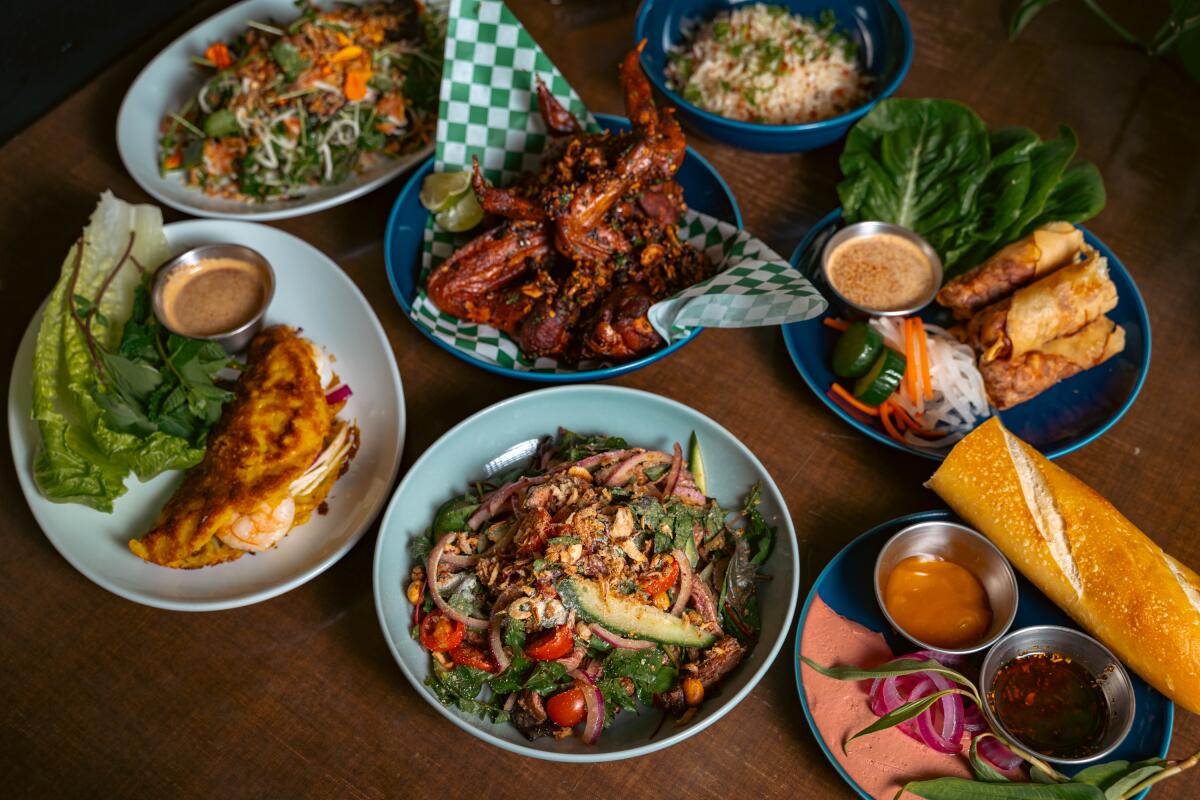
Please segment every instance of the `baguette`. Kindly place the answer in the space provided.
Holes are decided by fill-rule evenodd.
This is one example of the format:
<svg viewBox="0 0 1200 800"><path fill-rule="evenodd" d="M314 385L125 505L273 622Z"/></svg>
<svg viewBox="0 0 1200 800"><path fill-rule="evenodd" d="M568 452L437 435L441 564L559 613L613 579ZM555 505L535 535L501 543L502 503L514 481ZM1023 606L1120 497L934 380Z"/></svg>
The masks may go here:
<svg viewBox="0 0 1200 800"><path fill-rule="evenodd" d="M1200 576L1168 555L1096 492L1007 431L995 416L960 441L926 485L940 495L959 516L987 536L1031 582L1152 686L1191 712L1200 714Z"/></svg>

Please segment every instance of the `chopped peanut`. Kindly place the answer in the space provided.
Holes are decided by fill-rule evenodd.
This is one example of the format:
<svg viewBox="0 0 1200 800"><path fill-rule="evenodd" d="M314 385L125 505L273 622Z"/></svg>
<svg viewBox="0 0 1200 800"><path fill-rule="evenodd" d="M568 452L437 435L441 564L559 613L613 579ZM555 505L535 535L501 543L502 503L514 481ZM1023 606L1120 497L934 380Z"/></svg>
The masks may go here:
<svg viewBox="0 0 1200 800"><path fill-rule="evenodd" d="M652 601L655 606L661 610L665 610L669 608L671 604L670 600L666 592L662 591L653 596Z"/></svg>
<svg viewBox="0 0 1200 800"><path fill-rule="evenodd" d="M700 680L690 676L683 679L681 683L684 692L685 700L687 705L693 707L700 705L704 698L704 687Z"/></svg>
<svg viewBox="0 0 1200 800"><path fill-rule="evenodd" d="M406 593L406 597L411 604L416 605L420 600L422 586L422 582L414 580L408 587Z"/></svg>

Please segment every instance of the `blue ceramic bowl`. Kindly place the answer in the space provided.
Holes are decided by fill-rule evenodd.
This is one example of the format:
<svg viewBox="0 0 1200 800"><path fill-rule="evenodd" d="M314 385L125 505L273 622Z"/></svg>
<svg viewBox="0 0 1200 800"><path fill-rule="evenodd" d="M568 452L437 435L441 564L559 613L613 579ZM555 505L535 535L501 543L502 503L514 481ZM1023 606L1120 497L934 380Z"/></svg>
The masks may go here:
<svg viewBox="0 0 1200 800"><path fill-rule="evenodd" d="M389 648L415 691L446 719L469 734L510 752L553 761L590 763L634 757L666 749L715 723L753 690L786 642L799 593L799 563L795 532L784 499L765 467L744 444L718 423L683 404L651 393L615 386L583 385L546 388L507 399L471 416L443 435L407 470L382 519L374 557L374 595L379 619ZM427 529L439 505L483 477L482 466L517 442L550 434L560 425L574 431L622 436L632 445L669 450L674 442L686 442L693 430L700 442L707 466L707 491L726 508L737 508L750 486L761 483L762 513L778 529L774 547L761 569L773 578L758 585L762 627L758 644L722 682L710 690L697 714L684 726L669 722L657 732L662 715L652 710L622 713L591 747L575 736L563 739L545 738L530 742L509 723L492 724L467 713L441 705L424 683L431 671L431 655L410 637L412 607L404 596L413 563L409 543Z"/></svg>
<svg viewBox="0 0 1200 800"><path fill-rule="evenodd" d="M947 510L919 513L895 519L874 528L855 539L834 557L819 575L810 590L798 618L793 647L795 678L801 704L814 736L833 766L850 787L867 800L872 799L849 775L837 761L830 749L841 743L825 741L815 725L803 684L799 658L802 635L814 598L818 596L839 615L883 634L893 652L902 655L918 648L894 634L879 608L872 590L875 561L880 549L893 534L912 524L929 521L960 521ZM1174 710L1174 704L1131 671L1130 676L1135 692L1136 715L1130 732L1116 750L1102 760L1127 760L1131 762L1153 757L1165 758L1171 740ZM1018 574L1018 612L1011 630L1046 624L1078 628L1066 615L1025 578ZM1067 769L1068 774L1079 771Z"/></svg>
<svg viewBox="0 0 1200 800"><path fill-rule="evenodd" d="M1126 329L1126 345L1124 351L1106 362L1066 380L1026 402L998 414L1005 427L1052 459L1075 451L1102 435L1122 417L1138 395L1148 372L1151 350L1150 324L1144 302L1130 274L1112 252L1086 228L1082 228L1086 242L1107 258L1110 276L1119 292L1119 305L1107 316ZM836 378L831 369L830 358L836 334L818 318L784 326L784 339L794 364L809 387L833 412L866 435L898 449L935 460L943 459L949 449L917 448L897 442L873 422L869 424L853 416L826 395ZM791 263L810 277L826 240L841 224L840 208L825 217L810 230L792 254ZM945 311L931 305L920 315L931 321ZM832 308L826 315L836 316L841 312Z"/></svg>
<svg viewBox="0 0 1200 800"><path fill-rule="evenodd" d="M434 166L431 158L417 168L399 195L390 213L385 234L385 261L389 282L396 298L411 321L412 305L417 294L424 232L429 213L419 202L421 184ZM567 383L607 379L631 372L663 358L693 340L703 329L698 327L688 337L636 359L601 368L564 372L539 372L505 367L481 360L468 351L460 349L435 336L418 324L418 329L440 347L459 358L494 374L542 383ZM731 190L712 165L689 146L684 161L676 175L689 207L697 211L734 224L740 229L743 225L741 212ZM593 114L598 123L607 130L626 131L631 127L627 119L606 114Z"/></svg>
<svg viewBox="0 0 1200 800"><path fill-rule="evenodd" d="M829 0L770 0L806 17L817 17L823 10L832 10L838 21L838 27L856 42L865 70L874 77L872 97L866 104L836 117L812 123L781 125L751 123L726 118L698 107L667 87L665 76L668 51L683 39L684 24L710 18L720 11L746 4L756 0L643 0L635 22L635 41L648 40L641 56L643 68L655 86L679 109L681 116L696 128L717 140L741 148L769 152L801 152L821 147L840 139L850 127L881 99L891 96L905 77L912 62L914 43L908 19L896 0L852 0L848 3Z"/></svg>

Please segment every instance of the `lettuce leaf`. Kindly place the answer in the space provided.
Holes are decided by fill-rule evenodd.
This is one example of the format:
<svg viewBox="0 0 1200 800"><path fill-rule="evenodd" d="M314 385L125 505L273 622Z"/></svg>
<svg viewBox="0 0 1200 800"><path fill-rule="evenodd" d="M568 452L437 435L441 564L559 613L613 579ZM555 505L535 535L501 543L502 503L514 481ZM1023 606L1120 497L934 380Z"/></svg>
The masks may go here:
<svg viewBox="0 0 1200 800"><path fill-rule="evenodd" d="M120 432L110 425L97 398L102 392L96 371L101 352L93 353L74 316L82 309L95 307L95 315L108 323L92 325L97 346L112 351L119 345L123 322L129 317L137 285L143 279L142 270L152 269L164 261L168 253L160 209L152 206L126 204L105 191L80 240L71 248L46 308L38 333L34 357L33 418L42 436L34 456L33 472L36 484L47 500L80 503L110 513L114 499L125 493L124 479L131 471L144 481L166 470L190 467L201 459L204 449L191 446L187 440L157 431L147 436ZM128 249L131 257L118 272L112 273Z"/></svg>

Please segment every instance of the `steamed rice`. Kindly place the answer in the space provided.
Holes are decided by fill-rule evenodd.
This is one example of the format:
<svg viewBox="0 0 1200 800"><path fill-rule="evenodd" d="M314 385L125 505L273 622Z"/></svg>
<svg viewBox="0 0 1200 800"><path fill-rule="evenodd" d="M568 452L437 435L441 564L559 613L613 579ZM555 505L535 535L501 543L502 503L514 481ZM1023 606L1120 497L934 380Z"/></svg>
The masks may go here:
<svg viewBox="0 0 1200 800"><path fill-rule="evenodd" d="M692 103L721 116L743 121L772 124L806 123L835 117L867 102L871 80L857 65L855 44L844 34L835 29L836 21L831 11L822 12L820 21L789 13L785 7L756 4L721 13L694 30L685 43L672 50L666 74L670 87Z"/></svg>

